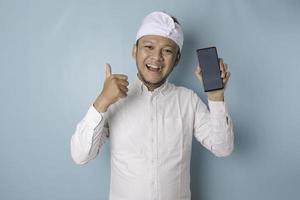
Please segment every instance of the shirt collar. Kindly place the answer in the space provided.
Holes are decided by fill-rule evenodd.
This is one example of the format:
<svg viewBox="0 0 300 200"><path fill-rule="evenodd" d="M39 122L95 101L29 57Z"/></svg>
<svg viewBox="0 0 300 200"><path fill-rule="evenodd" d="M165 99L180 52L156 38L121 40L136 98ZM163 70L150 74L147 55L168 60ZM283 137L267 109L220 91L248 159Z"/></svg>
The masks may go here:
<svg viewBox="0 0 300 200"><path fill-rule="evenodd" d="M136 76L135 84L137 87L139 94L147 94L152 95L154 96L159 94L166 95L169 89L170 88L168 79L159 87L155 89L153 90L155 91L149 91L148 89L142 81L137 77Z"/></svg>

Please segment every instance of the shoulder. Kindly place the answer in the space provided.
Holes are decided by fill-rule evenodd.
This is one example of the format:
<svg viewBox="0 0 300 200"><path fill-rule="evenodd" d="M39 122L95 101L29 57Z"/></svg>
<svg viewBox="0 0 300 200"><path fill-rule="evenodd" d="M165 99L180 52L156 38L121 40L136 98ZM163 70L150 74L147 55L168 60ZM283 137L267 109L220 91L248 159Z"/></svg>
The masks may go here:
<svg viewBox="0 0 300 200"><path fill-rule="evenodd" d="M196 92L191 89L188 88L183 86L177 86L174 84L169 82L171 90L173 94L174 95L178 96L182 101L186 101L192 104L193 105L195 105L200 102L200 103L204 103L203 102Z"/></svg>
<svg viewBox="0 0 300 200"><path fill-rule="evenodd" d="M171 88L170 91L169 95L167 95L167 98L175 100L178 102L182 109L183 110L190 110L191 112L191 113L196 110L197 106L199 103L202 104L202 101L195 91L193 91L193 90L183 86L176 86L175 84L171 83L169 83Z"/></svg>
<svg viewBox="0 0 300 200"><path fill-rule="evenodd" d="M178 86L172 83L169 83L169 87L170 87L172 92L177 93L175 94L186 96L186 97L189 96L189 97L194 95L195 93L194 91L190 89L183 86Z"/></svg>

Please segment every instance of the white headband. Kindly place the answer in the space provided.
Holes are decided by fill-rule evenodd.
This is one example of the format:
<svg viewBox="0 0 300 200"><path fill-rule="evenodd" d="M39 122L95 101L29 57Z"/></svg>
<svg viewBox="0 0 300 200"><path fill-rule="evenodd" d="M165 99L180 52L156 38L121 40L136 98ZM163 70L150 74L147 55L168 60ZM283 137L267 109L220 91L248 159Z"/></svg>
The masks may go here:
<svg viewBox="0 0 300 200"><path fill-rule="evenodd" d="M181 51L183 43L184 37L183 39L183 34L181 26L177 23L175 23L173 19L167 14L163 12L152 12L144 18L140 27L137 33L136 40L136 41L142 37L142 36L149 35L158 35L166 37L172 40L179 46L180 50Z"/></svg>

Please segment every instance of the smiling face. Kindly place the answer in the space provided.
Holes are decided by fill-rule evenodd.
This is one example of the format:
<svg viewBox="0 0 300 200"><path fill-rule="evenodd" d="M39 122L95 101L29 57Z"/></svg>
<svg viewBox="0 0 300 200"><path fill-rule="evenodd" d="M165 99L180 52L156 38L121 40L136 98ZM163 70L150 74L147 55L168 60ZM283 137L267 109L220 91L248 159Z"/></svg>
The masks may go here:
<svg viewBox="0 0 300 200"><path fill-rule="evenodd" d="M172 40L168 38L162 36L154 35L147 35L142 37L138 40L138 44L133 46L133 56L136 60L138 71L138 76L144 83L150 91L152 91L164 83L169 75L172 71L174 67L178 64L180 57L179 48L177 44Z"/></svg>

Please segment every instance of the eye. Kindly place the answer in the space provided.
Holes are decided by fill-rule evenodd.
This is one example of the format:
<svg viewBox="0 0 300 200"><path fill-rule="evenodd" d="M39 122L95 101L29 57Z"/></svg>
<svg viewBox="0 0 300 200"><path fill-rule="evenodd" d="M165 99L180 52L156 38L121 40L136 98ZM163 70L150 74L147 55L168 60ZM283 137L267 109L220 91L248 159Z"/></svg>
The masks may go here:
<svg viewBox="0 0 300 200"><path fill-rule="evenodd" d="M170 49L164 49L164 52L167 54L173 54L173 51Z"/></svg>
<svg viewBox="0 0 300 200"><path fill-rule="evenodd" d="M149 50L152 50L153 48L153 46L149 45L145 45L144 47Z"/></svg>

